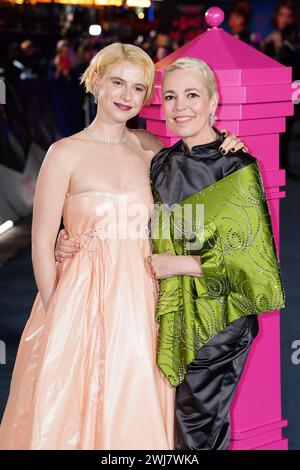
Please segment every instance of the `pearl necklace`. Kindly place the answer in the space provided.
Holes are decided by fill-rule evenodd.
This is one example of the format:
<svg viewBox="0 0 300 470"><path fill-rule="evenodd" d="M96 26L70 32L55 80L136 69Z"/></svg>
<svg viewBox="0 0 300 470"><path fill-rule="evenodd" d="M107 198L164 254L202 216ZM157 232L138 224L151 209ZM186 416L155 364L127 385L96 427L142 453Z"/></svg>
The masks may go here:
<svg viewBox="0 0 300 470"><path fill-rule="evenodd" d="M88 128L84 128L84 131L93 139L99 143L100 143L108 145L118 145L123 143L126 139L128 134L128 130L125 126L122 138L119 140L106 140L98 137L87 129Z"/></svg>

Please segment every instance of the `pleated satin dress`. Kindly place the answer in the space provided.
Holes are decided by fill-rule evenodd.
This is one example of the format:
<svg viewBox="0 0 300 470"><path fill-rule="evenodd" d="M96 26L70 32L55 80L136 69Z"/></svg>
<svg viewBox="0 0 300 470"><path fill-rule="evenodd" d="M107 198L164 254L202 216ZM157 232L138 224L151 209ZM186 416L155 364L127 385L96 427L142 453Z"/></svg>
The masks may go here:
<svg viewBox="0 0 300 470"><path fill-rule="evenodd" d="M21 338L12 379L9 398L0 428L0 449L159 449L166 450L174 448L174 390L156 366L156 349L157 327L155 320L155 306L157 295L157 286L145 259L151 252L147 229L153 203L150 185L129 191L92 191L67 196L63 212L64 224L71 238L80 241L80 252L59 266L59 281L46 315L38 293Z"/></svg>

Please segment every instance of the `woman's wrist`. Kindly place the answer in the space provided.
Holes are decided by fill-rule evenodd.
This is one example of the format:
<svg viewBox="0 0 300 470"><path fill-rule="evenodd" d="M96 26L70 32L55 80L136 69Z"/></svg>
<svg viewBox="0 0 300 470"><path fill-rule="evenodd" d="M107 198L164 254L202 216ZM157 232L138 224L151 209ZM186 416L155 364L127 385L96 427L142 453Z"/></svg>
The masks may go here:
<svg viewBox="0 0 300 470"><path fill-rule="evenodd" d="M200 256L186 256L176 255L168 253L163 253L159 254L154 254L146 258L146 262L150 264L153 275L158 279L163 279L177 275L198 277L202 277L203 275L201 267L201 263Z"/></svg>
<svg viewBox="0 0 300 470"><path fill-rule="evenodd" d="M197 277L202 277L203 275L202 269L201 266L201 260L199 255L185 255L181 256L177 256L177 274L180 275L185 275Z"/></svg>

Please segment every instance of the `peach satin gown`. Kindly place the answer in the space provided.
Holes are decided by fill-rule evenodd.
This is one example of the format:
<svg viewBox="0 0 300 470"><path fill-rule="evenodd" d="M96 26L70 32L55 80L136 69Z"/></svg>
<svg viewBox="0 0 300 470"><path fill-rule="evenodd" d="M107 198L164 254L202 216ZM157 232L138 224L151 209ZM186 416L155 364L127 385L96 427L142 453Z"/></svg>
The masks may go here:
<svg viewBox="0 0 300 470"><path fill-rule="evenodd" d="M59 266L59 280L46 316L38 293L21 339L12 379L9 398L0 429L0 449L169 449L174 449L174 391L158 369L155 362L157 326L154 319L157 287L145 260L150 253L149 238L136 235L145 231L151 213L152 197L150 185L130 191L91 191L67 196L63 212L64 224L71 237L81 241L80 252ZM140 213L138 224L135 216Z"/></svg>

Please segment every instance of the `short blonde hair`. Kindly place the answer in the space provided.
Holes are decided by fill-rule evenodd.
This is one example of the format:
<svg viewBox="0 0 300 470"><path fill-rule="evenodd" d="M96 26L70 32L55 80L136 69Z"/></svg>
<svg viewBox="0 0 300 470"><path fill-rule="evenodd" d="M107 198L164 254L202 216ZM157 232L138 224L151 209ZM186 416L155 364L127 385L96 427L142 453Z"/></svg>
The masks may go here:
<svg viewBox="0 0 300 470"><path fill-rule="evenodd" d="M217 85L216 78L213 72L206 62L200 59L192 57L184 57L176 60L168 66L165 70L164 78L170 72L177 70L196 70L202 73L208 92L210 98L217 93Z"/></svg>
<svg viewBox="0 0 300 470"><path fill-rule="evenodd" d="M80 83L85 85L85 89L87 93L89 92L94 94L93 85L93 78L94 72L101 78L105 73L108 66L122 60L126 60L134 64L139 65L144 69L146 77L147 88L144 100L144 104L148 104L151 99L154 87L155 71L154 63L148 54L140 48L134 45L128 44L114 43L105 47L94 56L89 65L83 74L80 79Z"/></svg>

